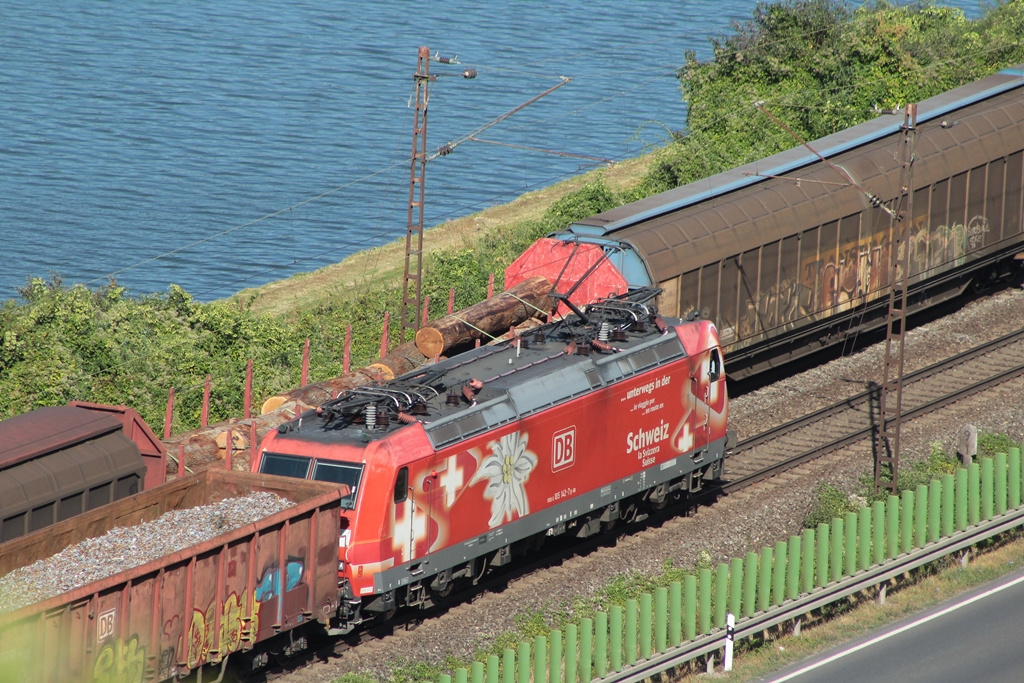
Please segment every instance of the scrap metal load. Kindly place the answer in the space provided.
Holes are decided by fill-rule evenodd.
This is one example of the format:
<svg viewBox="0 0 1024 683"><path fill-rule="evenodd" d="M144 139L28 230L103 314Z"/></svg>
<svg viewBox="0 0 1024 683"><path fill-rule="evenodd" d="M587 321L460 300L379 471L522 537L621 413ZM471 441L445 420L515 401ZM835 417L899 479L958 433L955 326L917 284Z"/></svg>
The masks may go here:
<svg viewBox="0 0 1024 683"><path fill-rule="evenodd" d="M228 660L249 659L243 670L267 662L263 648L301 648L302 635L290 638L292 629L332 618L338 607L337 562L340 493L336 485L212 469L162 485L0 545L0 578L27 566L26 579L38 579L46 562L74 562L74 555L61 559L59 554L84 542L96 549L106 533L115 530L120 548L85 553L81 564L114 561L114 554L135 565L111 575L90 575L77 563L65 566L58 587L81 575L89 582L5 613L15 602L0 609L0 680L39 683L58 681L120 681L138 683L176 679L205 668L197 680L214 680ZM175 515L176 539L147 537L167 514ZM195 540L199 516L212 506L214 535ZM264 497L273 513L254 520L253 501ZM178 544L174 553L149 556L147 551L169 540ZM289 506L282 510L275 498L287 499ZM234 513L223 506L234 504Z"/></svg>

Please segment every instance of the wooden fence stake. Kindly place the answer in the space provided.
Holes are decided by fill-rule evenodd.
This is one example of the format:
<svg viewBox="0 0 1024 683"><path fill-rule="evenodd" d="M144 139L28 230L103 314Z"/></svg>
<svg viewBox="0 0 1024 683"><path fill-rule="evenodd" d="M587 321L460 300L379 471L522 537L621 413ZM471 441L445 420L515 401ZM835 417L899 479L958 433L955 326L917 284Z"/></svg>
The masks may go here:
<svg viewBox="0 0 1024 683"><path fill-rule="evenodd" d="M493 297L494 287L494 274L493 272L489 274L488 288L487 291L487 298L489 299Z"/></svg>
<svg viewBox="0 0 1024 683"><path fill-rule="evenodd" d="M185 476L186 469L185 466L185 448L184 444L179 444L178 463L178 478Z"/></svg>
<svg viewBox="0 0 1024 683"><path fill-rule="evenodd" d="M350 371L351 343L352 339L352 326L350 324L346 326L346 330L344 346L343 363L343 373L347 375Z"/></svg>
<svg viewBox="0 0 1024 683"><path fill-rule="evenodd" d="M203 400L201 414L201 427L208 427L211 384L211 375L207 374L205 379Z"/></svg>
<svg viewBox="0 0 1024 683"><path fill-rule="evenodd" d="M253 364L253 360L249 358L247 365L244 402L244 417L249 420L252 416L252 400Z"/></svg>
<svg viewBox="0 0 1024 683"><path fill-rule="evenodd" d="M310 346L310 339L306 337L304 348L302 363L301 382L300 386L305 387L308 383L309 360Z"/></svg>
<svg viewBox="0 0 1024 683"><path fill-rule="evenodd" d="M171 435L175 389L172 387L169 392L169 393L165 415L164 434L163 438L168 439Z"/></svg>
<svg viewBox="0 0 1024 683"><path fill-rule="evenodd" d="M422 315L422 321L421 326L426 326L428 321L429 309L429 304L430 298L428 294L424 298L423 308Z"/></svg>
<svg viewBox="0 0 1024 683"><path fill-rule="evenodd" d="M451 287L449 293L449 297L448 301L447 314L450 315L452 314L454 309L455 291L454 287Z"/></svg>
<svg viewBox="0 0 1024 683"><path fill-rule="evenodd" d="M233 439L233 434L231 429L228 429L226 433L225 448L225 469L230 470L232 469Z"/></svg>
<svg viewBox="0 0 1024 683"><path fill-rule="evenodd" d="M389 324L389 312L385 311L384 316L380 353L379 357L382 359L387 355Z"/></svg>

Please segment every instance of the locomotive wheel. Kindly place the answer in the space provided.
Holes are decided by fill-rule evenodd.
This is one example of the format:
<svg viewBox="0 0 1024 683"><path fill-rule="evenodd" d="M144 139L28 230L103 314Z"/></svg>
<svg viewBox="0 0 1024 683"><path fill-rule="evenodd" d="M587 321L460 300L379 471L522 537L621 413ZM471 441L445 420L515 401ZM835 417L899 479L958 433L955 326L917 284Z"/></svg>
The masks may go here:
<svg viewBox="0 0 1024 683"><path fill-rule="evenodd" d="M430 584L430 590L433 596L438 599L443 599L447 598L453 593L455 586L455 580L452 579L452 573L451 569L446 569L438 574Z"/></svg>

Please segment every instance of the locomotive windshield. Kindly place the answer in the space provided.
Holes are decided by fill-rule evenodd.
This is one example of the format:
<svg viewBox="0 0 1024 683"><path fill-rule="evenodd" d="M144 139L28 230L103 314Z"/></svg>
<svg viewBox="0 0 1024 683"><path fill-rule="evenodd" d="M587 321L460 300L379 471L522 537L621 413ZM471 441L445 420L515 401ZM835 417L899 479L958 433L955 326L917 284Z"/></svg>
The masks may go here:
<svg viewBox="0 0 1024 683"><path fill-rule="evenodd" d="M349 493L341 499L342 508L353 510L357 491L363 470L363 464L317 461L314 467L312 479L316 480L335 483L348 486Z"/></svg>
<svg viewBox="0 0 1024 683"><path fill-rule="evenodd" d="M353 509L364 465L355 463L343 463L314 460L308 457L268 453L264 453L259 470L262 473L305 479L310 479L339 484L341 489L347 491L341 501L341 506L346 509ZM309 475L312 464L312 476Z"/></svg>

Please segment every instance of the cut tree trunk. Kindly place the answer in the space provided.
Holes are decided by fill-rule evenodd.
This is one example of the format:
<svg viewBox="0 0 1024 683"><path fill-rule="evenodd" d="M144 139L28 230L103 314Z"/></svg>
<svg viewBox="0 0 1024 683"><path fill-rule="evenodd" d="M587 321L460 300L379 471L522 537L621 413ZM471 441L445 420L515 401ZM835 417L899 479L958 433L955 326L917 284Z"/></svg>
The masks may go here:
<svg viewBox="0 0 1024 683"><path fill-rule="evenodd" d="M535 276L502 293L454 313L430 322L418 331L415 338L416 346L425 357L432 358L438 355L451 355L452 351L458 351L480 339L485 343L500 335L529 318L549 312L554 306L554 300L549 297L553 285L547 278Z"/></svg>

